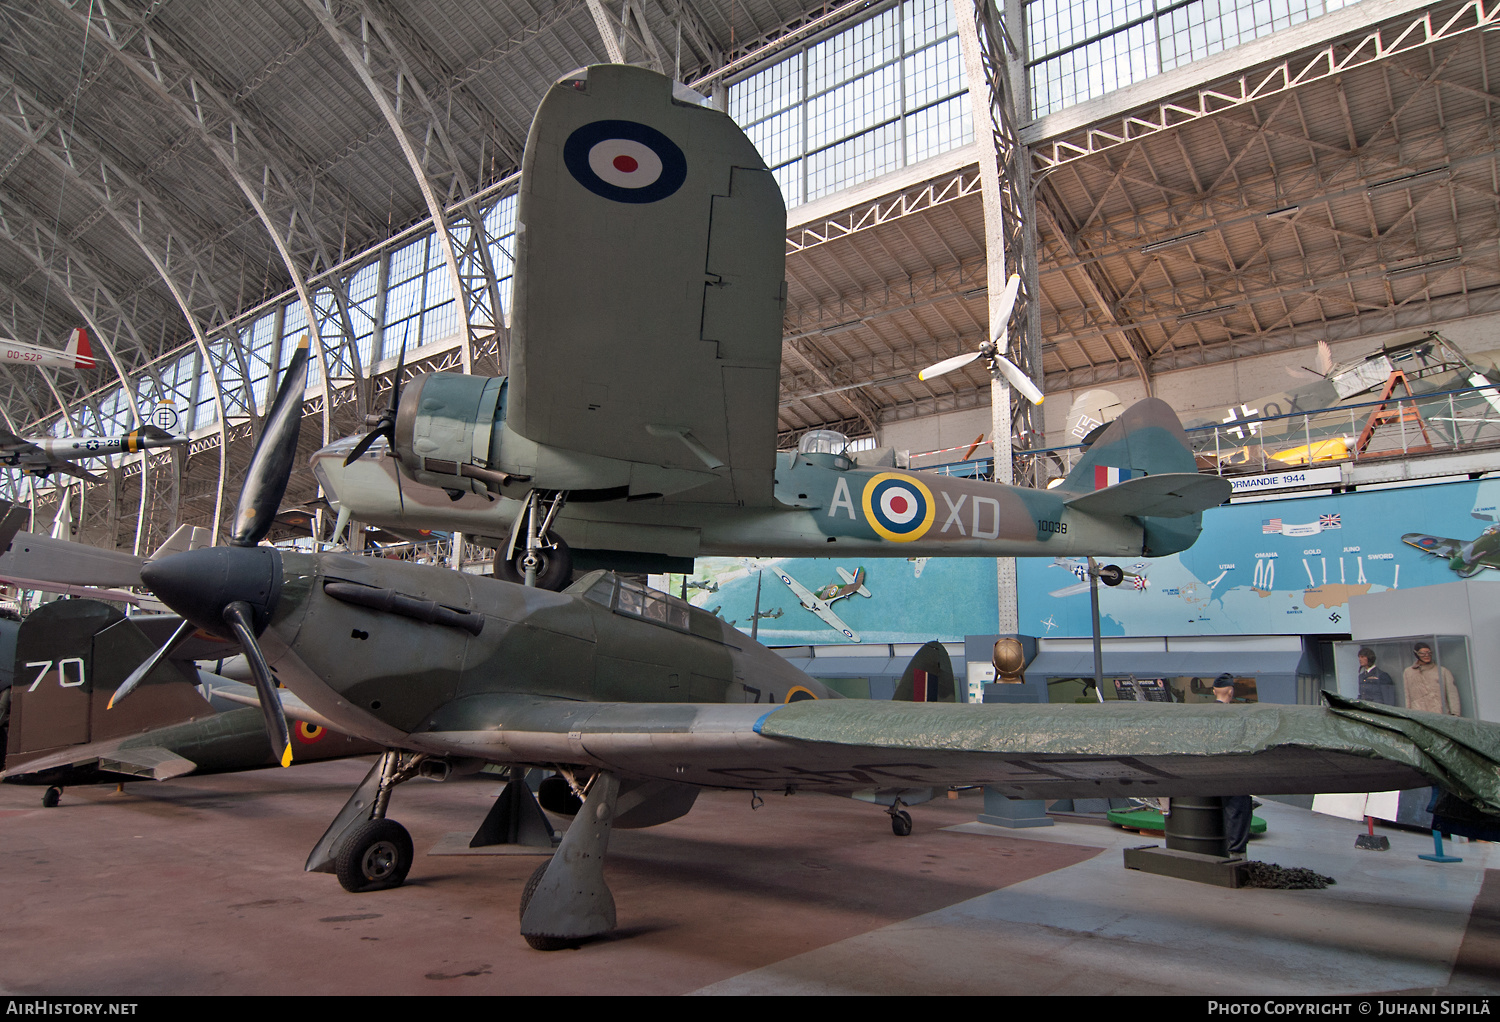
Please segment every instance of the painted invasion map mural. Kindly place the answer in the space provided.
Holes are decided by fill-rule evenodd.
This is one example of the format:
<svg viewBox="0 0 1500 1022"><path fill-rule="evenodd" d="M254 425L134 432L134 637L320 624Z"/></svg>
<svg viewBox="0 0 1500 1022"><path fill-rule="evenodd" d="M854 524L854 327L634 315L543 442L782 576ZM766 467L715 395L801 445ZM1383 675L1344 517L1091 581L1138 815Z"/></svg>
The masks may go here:
<svg viewBox="0 0 1500 1022"><path fill-rule="evenodd" d="M1101 632L1113 635L1313 634L1347 632L1350 596L1392 589L1435 585L1488 570L1488 547L1500 539L1493 527L1500 522L1500 481L1475 481L1241 504L1207 511L1203 535L1191 549L1165 558L1119 562L1129 575L1118 589L1101 588ZM1080 578L1081 559L1018 560L1021 629L1037 635L1084 636L1091 634L1088 589Z"/></svg>
<svg viewBox="0 0 1500 1022"><path fill-rule="evenodd" d="M1101 587L1101 631L1110 635L1324 634L1348 631L1348 600L1356 594L1437 584L1463 577L1500 576L1500 481L1484 480L1240 504L1206 512L1204 535L1187 552L1158 559L1119 559L1127 577L1118 588ZM759 640L769 645L951 641L997 631L995 566L989 558L752 559L702 558L689 582L688 599L750 633L759 582ZM1021 631L1040 636L1084 637L1091 634L1088 589L1082 558L1023 558L1018 560ZM672 576L669 591L681 592L682 576Z"/></svg>

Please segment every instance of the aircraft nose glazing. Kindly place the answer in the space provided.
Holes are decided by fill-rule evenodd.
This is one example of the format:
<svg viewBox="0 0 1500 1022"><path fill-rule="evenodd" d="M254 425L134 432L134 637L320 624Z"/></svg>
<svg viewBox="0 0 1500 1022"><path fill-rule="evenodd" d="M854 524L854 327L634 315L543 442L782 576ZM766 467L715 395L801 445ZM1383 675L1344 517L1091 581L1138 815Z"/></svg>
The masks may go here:
<svg viewBox="0 0 1500 1022"><path fill-rule="evenodd" d="M235 603L247 604L252 612L254 632L258 635L268 624L276 606L282 582L282 562L278 552L269 547L214 547L175 554L147 564L141 569L141 580L167 605L197 626L212 633L228 637L233 633L223 616L226 608Z"/></svg>

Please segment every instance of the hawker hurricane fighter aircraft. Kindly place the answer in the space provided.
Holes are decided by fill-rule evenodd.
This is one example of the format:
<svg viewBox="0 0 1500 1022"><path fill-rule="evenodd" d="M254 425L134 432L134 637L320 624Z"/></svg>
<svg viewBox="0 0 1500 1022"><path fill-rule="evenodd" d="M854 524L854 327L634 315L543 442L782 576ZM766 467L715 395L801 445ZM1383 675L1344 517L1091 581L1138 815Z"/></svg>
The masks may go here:
<svg viewBox="0 0 1500 1022"><path fill-rule="evenodd" d="M1470 578L1486 568L1500 570L1500 523L1486 528L1473 540L1465 541L1414 533L1402 535L1403 542L1429 554L1447 559L1449 567L1461 578Z"/></svg>
<svg viewBox="0 0 1500 1022"><path fill-rule="evenodd" d="M54 472L72 475L90 482L104 482L102 478L74 464L79 460L187 445L191 441L185 437L176 437L155 425L146 425L122 435L95 437L47 437L25 439L0 428L0 465L19 467L24 474L45 478Z"/></svg>
<svg viewBox="0 0 1500 1022"><path fill-rule="evenodd" d="M785 207L777 184L745 134L730 118L665 77L634 67L600 65L568 77L547 92L530 130L520 184L509 378L434 373L401 383L371 433L337 442L314 455L314 471L342 523L352 519L384 527L452 530L497 540L499 577L520 581L528 561L543 588L561 589L577 567L684 573L700 555L883 557L1061 555L1157 556L1183 550L1198 536L1201 511L1229 498L1229 483L1197 472L1179 421L1161 400L1145 400L1119 416L1127 435L1048 492L909 471L890 450L850 452L845 437L827 430L806 435L797 451L775 452L785 283Z"/></svg>
<svg viewBox="0 0 1500 1022"><path fill-rule="evenodd" d="M521 775L530 766L554 771L540 786L542 805L573 818L560 844L529 882L522 897L521 932L534 947L553 949L614 929L617 912L601 866L612 828L658 824L685 815L701 788L843 793L887 804L897 834L911 831L904 805L952 783L983 784L1020 798L1207 795L1390 790L1437 782L1475 809L1500 813L1500 725L1341 700L1332 708L1262 704L1231 707L1146 703L1027 705L960 703L944 648L931 642L914 657L892 701L846 699L702 609L599 570L560 593L430 566L336 553L300 553L256 545L268 531L295 454L306 366L304 346L283 379L245 480L230 546L190 550L150 560L140 578L185 620L166 645L119 686L114 714L161 659L198 629L239 642L247 654L277 759L291 762L287 701L387 750L312 851L306 869L333 872L350 891L399 886L414 862L411 837L386 815L394 787L415 775L438 779L495 764L511 767L512 781L480 831L539 832L550 849L549 827ZM1115 452L1131 435L1116 422L1093 447ZM282 699L277 680L297 699Z"/></svg>
<svg viewBox="0 0 1500 1022"><path fill-rule="evenodd" d="M872 595L864 585L865 573L861 566L853 576L840 566L837 570L843 580L842 584L835 583L823 586L815 591L809 590L783 570L777 570L778 576L796 595L802 607L816 615L827 624L852 641L859 642L859 636L842 621L832 609L833 603L857 594L870 599Z"/></svg>
<svg viewBox="0 0 1500 1022"><path fill-rule="evenodd" d="M7 364L32 364L44 367L91 368L96 364L86 328L79 327L74 329L69 336L68 342L62 350L41 347L7 338L0 338L0 360Z"/></svg>

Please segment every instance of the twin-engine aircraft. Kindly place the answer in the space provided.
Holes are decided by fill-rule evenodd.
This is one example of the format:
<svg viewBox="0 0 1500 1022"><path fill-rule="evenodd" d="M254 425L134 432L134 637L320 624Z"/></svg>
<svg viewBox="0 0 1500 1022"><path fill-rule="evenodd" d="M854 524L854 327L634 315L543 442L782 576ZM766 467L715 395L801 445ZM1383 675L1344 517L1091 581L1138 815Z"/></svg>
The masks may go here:
<svg viewBox="0 0 1500 1022"><path fill-rule="evenodd" d="M385 527L454 530L499 541L499 576L519 582L529 559L541 586L562 589L573 567L683 573L697 556L1162 556L1189 547L1200 531L1200 512L1229 498L1229 483L1197 472L1180 424L1165 403L1148 399L1125 412L1110 443L1097 445L1057 490L1040 491L911 471L889 450L850 452L845 437L827 430L806 435L797 451L775 452L785 284L785 208L779 188L750 141L732 120L652 71L605 65L569 77L547 92L530 130L520 184L509 378L432 373L401 384L371 433L332 444L314 455L315 473L338 515Z"/></svg>
<svg viewBox="0 0 1500 1022"><path fill-rule="evenodd" d="M554 772L539 787L542 806L573 819L559 845L528 883L522 897L521 932L534 948L563 948L615 928L617 912L601 866L613 827L652 826L684 815L702 788L851 794L887 805L897 835L911 832L904 806L952 783L984 784L1018 798L1211 795L1390 790L1437 782L1475 810L1500 813L1500 726L1344 700L1333 707L1135 703L1031 705L958 703L951 664L940 644L930 643L914 657L892 701L844 698L704 610L600 570L559 593L435 567L331 552L301 553L262 546L295 457L308 349L295 354L278 391L243 487L230 546L177 552L145 563L140 579L184 619L167 643L121 684L110 703L118 709L161 659L199 630L238 641L245 650L277 760L292 761L287 716L307 713L387 749L313 850L305 869L335 873L352 892L398 886L414 863L411 837L387 815L393 788L413 776L438 779L495 764L510 767L512 781L480 831L535 833L551 848L550 830L522 775L531 766ZM636 69L608 67L562 81L543 105L586 103L547 156L534 128L529 159L561 160L574 180L595 172L593 195L607 202L632 183L623 166L592 154L619 152L658 175L642 189L679 189L686 161L662 143L666 131L622 120L615 94L645 80ZM1119 472L1138 443L1156 447L1161 412L1149 404L1129 411L1094 443L1098 472ZM1178 497L1126 484L1070 497L1065 520L1095 520L1091 501L1148 510ZM891 520L901 513L890 494L921 492L900 475L880 505ZM685 423L665 447L699 444ZM723 116L684 104L682 117ZM566 143L576 136L588 143L581 156ZM713 487L738 485L732 470ZM547 416L533 404L525 422Z"/></svg>
<svg viewBox="0 0 1500 1022"><path fill-rule="evenodd" d="M38 346L7 338L0 338L0 362L7 364L31 364L44 367L73 368L81 369L93 368L96 364L87 330L79 326L71 332L67 344L60 350Z"/></svg>

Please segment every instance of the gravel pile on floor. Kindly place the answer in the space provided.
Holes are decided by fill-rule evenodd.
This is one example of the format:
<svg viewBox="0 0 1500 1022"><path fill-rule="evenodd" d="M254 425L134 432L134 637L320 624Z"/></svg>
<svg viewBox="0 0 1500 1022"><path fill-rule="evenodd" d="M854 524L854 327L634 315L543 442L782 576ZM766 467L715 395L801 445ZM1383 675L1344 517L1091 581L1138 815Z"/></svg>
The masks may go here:
<svg viewBox="0 0 1500 1022"><path fill-rule="evenodd" d="M1337 883L1334 878L1322 875L1306 868L1294 867L1289 868L1257 861L1250 861L1247 865L1247 882L1244 886L1260 888L1285 889L1322 889Z"/></svg>

